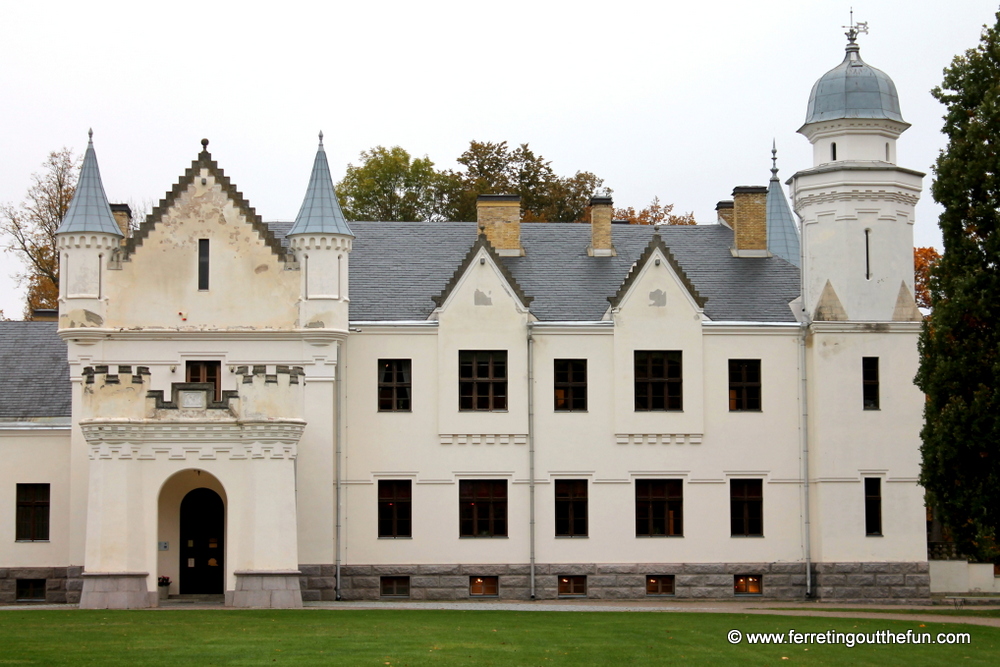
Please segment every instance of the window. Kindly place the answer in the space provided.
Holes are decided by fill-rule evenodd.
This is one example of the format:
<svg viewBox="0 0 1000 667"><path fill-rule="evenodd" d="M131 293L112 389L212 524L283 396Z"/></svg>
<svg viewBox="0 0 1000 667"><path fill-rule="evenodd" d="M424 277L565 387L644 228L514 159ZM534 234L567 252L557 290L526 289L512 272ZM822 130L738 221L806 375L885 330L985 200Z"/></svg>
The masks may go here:
<svg viewBox="0 0 1000 667"><path fill-rule="evenodd" d="M865 523L866 535L871 536L882 536L881 513L881 503L880 478L864 478L865 498Z"/></svg>
<svg viewBox="0 0 1000 667"><path fill-rule="evenodd" d="M760 360L742 359L730 359L729 364L729 411L761 411L761 385Z"/></svg>
<svg viewBox="0 0 1000 667"><path fill-rule="evenodd" d="M16 601L45 601L46 579L17 579L15 585Z"/></svg>
<svg viewBox="0 0 1000 667"><path fill-rule="evenodd" d="M587 577L584 575L560 575L558 578L558 597L586 597L586 591Z"/></svg>
<svg viewBox="0 0 1000 667"><path fill-rule="evenodd" d="M221 361L188 361L186 365L186 381L190 383L208 383L214 385L214 401L217 402L221 401Z"/></svg>
<svg viewBox="0 0 1000 667"><path fill-rule="evenodd" d="M831 142L831 160L836 162L837 158L837 147L835 142Z"/></svg>
<svg viewBox="0 0 1000 667"><path fill-rule="evenodd" d="M204 291L209 289L209 239L199 239L198 244L198 290Z"/></svg>
<svg viewBox="0 0 1000 667"><path fill-rule="evenodd" d="M378 537L383 538L412 537L411 521L411 507L412 493L410 480L378 480Z"/></svg>
<svg viewBox="0 0 1000 667"><path fill-rule="evenodd" d="M646 578L646 596L671 596L675 594L675 579L674 575L648 575Z"/></svg>
<svg viewBox="0 0 1000 667"><path fill-rule="evenodd" d="M505 411L507 407L507 351L460 351L459 356L459 383L460 411Z"/></svg>
<svg viewBox="0 0 1000 667"><path fill-rule="evenodd" d="M498 576L470 576L469 595L472 597L494 597L498 596Z"/></svg>
<svg viewBox="0 0 1000 667"><path fill-rule="evenodd" d="M870 255L870 247L871 229L864 229L865 237L865 279L869 281L872 277Z"/></svg>
<svg viewBox="0 0 1000 667"><path fill-rule="evenodd" d="M731 484L731 536L763 536L762 527L762 479L732 479Z"/></svg>
<svg viewBox="0 0 1000 667"><path fill-rule="evenodd" d="M866 410L879 410L879 357L865 357L862 359L863 381L863 408Z"/></svg>
<svg viewBox="0 0 1000 667"><path fill-rule="evenodd" d="M682 411L682 353L678 351L636 351L634 359L635 387L635 411Z"/></svg>
<svg viewBox="0 0 1000 667"><path fill-rule="evenodd" d="M50 493L50 484L16 484L17 499L16 512L16 533L15 540L20 541L49 541Z"/></svg>
<svg viewBox="0 0 1000 667"><path fill-rule="evenodd" d="M382 576L380 579L380 595L383 597L409 597L410 579L408 576Z"/></svg>
<svg viewBox="0 0 1000 667"><path fill-rule="evenodd" d="M734 576L734 593L737 595L762 595L762 576L758 574L739 574Z"/></svg>
<svg viewBox="0 0 1000 667"><path fill-rule="evenodd" d="M411 359L379 359L378 364L378 411L387 411L407 412L411 411Z"/></svg>
<svg viewBox="0 0 1000 667"><path fill-rule="evenodd" d="M587 411L587 359L555 359L554 364L554 411Z"/></svg>
<svg viewBox="0 0 1000 667"><path fill-rule="evenodd" d="M460 506L460 536L465 537L507 537L507 484L506 480L459 480Z"/></svg>
<svg viewBox="0 0 1000 667"><path fill-rule="evenodd" d="M683 536L683 520L682 481L678 480L645 479L636 481L636 536Z"/></svg>
<svg viewBox="0 0 1000 667"><path fill-rule="evenodd" d="M555 480L555 535L562 537L586 537L588 533L588 489L586 480Z"/></svg>

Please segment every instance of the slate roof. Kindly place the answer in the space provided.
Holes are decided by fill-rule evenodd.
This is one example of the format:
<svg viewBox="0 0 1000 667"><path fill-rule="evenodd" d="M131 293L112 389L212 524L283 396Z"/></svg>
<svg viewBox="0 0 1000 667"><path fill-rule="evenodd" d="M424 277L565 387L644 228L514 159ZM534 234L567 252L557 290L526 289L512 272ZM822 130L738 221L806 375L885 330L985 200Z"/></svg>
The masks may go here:
<svg viewBox="0 0 1000 667"><path fill-rule="evenodd" d="M436 306L431 298L440 294L477 239L477 223L381 222L351 222L355 238L350 259L350 320L358 321L425 320ZM600 321L630 269L648 245L654 230L651 226L621 225L612 226L612 242L618 253L616 257L589 257L586 250L590 240L590 225L567 223L522 223L521 230L525 256L500 258L526 294L534 298L529 309L541 321ZM795 322L788 303L799 295L799 269L780 258L736 258L731 256L732 231L724 225L661 226L660 235L700 295L707 298L705 314L714 321ZM275 237L282 238L290 223L268 223Z"/></svg>
<svg viewBox="0 0 1000 667"><path fill-rule="evenodd" d="M57 322L15 322L0 322L0 367L4 375L4 388L0 393L0 421L24 421L40 418L67 417L71 416L71 388L66 344L57 336Z"/></svg>

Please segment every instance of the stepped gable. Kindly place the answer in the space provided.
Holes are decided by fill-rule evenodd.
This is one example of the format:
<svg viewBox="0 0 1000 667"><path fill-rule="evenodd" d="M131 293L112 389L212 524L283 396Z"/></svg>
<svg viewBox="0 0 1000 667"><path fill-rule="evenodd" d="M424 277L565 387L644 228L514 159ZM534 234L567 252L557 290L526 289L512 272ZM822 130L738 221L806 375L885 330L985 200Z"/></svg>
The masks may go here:
<svg viewBox="0 0 1000 667"><path fill-rule="evenodd" d="M0 322L0 368L6 387L0 394L0 421L25 421L41 419L67 418L71 416L71 387L66 344L57 336L57 322L15 322Z"/></svg>

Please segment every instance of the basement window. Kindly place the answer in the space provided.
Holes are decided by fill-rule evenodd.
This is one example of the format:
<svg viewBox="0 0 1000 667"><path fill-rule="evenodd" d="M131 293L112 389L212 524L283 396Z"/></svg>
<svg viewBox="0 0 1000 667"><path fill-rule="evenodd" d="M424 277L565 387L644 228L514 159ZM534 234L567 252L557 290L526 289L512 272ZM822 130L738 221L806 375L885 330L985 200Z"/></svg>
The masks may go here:
<svg viewBox="0 0 1000 667"><path fill-rule="evenodd" d="M762 576L758 574L739 574L734 576L734 595L762 595Z"/></svg>
<svg viewBox="0 0 1000 667"><path fill-rule="evenodd" d="M646 596L671 596L675 595L675 575L648 575L646 578Z"/></svg>
<svg viewBox="0 0 1000 667"><path fill-rule="evenodd" d="M21 602L45 602L46 579L16 579L16 601Z"/></svg>
<svg viewBox="0 0 1000 667"><path fill-rule="evenodd" d="M410 576L384 576L380 578L380 597L407 598L410 594Z"/></svg>

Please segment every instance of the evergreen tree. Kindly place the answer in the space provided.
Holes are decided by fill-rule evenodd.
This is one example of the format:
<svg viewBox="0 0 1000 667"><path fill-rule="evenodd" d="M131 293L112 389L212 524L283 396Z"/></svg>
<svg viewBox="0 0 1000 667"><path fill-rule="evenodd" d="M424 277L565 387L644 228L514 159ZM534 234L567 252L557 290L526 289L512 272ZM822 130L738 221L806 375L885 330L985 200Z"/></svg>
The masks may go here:
<svg viewBox="0 0 1000 667"><path fill-rule="evenodd" d="M932 313L924 325L920 343L921 363L916 382L926 395L921 481L932 504L951 531L960 552L980 561L998 561L1000 526L1000 12L995 25L984 29L980 45L953 59L941 86L931 92L946 108L944 129L949 141L936 162L932 195L945 208L939 220L945 251L930 277Z"/></svg>

